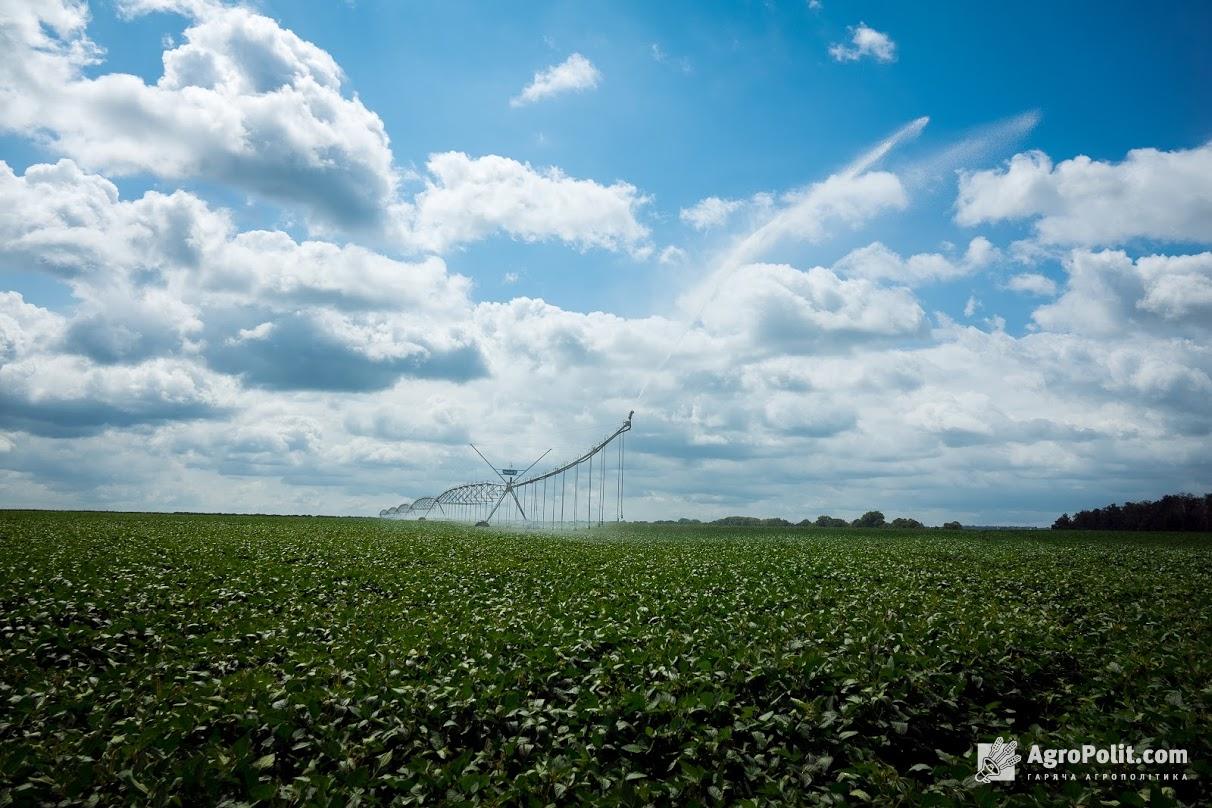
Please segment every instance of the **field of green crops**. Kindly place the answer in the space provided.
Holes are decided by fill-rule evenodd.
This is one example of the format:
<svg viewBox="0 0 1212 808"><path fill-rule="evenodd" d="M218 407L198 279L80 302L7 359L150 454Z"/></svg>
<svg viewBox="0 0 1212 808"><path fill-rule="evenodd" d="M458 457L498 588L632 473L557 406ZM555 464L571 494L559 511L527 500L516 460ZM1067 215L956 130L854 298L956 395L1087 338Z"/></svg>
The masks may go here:
<svg viewBox="0 0 1212 808"><path fill-rule="evenodd" d="M751 804L784 803L1192 805L1212 801L1212 537L634 526L561 536L361 519L0 512L0 804L354 804ZM1187 782L972 782L974 746L1000 735L1052 747L1123 743L1188 749Z"/></svg>

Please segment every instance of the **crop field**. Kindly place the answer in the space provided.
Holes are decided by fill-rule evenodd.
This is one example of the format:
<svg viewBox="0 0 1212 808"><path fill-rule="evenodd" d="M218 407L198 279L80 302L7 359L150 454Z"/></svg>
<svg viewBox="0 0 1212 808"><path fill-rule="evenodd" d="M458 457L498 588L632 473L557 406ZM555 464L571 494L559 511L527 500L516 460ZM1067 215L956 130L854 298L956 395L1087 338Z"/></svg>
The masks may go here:
<svg viewBox="0 0 1212 808"><path fill-rule="evenodd" d="M371 519L0 512L0 804L534 804L1045 804L1128 805L1207 804L1212 795L1212 540L1207 536L625 526L566 536ZM1051 748L1121 744L1188 749L1187 780L974 783L974 745L1002 736Z"/></svg>

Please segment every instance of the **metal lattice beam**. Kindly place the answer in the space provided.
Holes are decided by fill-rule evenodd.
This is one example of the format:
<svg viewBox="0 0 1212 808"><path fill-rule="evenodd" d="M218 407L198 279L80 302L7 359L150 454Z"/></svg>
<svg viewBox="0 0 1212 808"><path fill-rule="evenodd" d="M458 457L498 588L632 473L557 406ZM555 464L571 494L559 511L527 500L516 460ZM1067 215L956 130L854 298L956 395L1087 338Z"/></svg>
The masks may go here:
<svg viewBox="0 0 1212 808"><path fill-rule="evenodd" d="M520 474L510 471L504 475L473 445L473 449L493 470L501 480L466 483L449 488L435 496L427 496L380 511L380 517L426 517L436 509L444 518L469 521L487 521L507 511L512 521L513 507L523 523L564 524L565 501L568 497L567 476L572 475L572 526L580 523L575 503L580 499L579 488L581 466L585 465L590 479L585 501L587 506L585 524L603 524L606 512L605 501L608 492L616 496L615 519L622 521L623 476L624 466L623 436L632 428L633 411L620 427L576 458L543 472L526 476L548 452L544 453ZM617 441L618 448L615 492L607 491L605 449ZM596 492L592 476L594 463L599 464ZM548 488L551 488L551 502L548 506Z"/></svg>

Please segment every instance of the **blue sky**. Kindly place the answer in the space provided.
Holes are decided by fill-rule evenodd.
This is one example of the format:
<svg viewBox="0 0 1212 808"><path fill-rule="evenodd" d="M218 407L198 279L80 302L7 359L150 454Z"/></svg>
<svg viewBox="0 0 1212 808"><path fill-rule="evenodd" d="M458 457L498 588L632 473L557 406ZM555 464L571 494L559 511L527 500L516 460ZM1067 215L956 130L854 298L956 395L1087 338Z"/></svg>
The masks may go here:
<svg viewBox="0 0 1212 808"><path fill-rule="evenodd" d="M1212 13L1205 4L1016 4L997 8L818 2L493 4L368 2L219 4L204 0L50 1L0 7L13 47L0 71L0 157L11 170L9 220L0 231L0 288L11 291L0 374L12 374L0 424L0 504L177 507L366 512L477 472L460 444L470 436L516 455L553 444L568 451L630 409L629 397L655 374L647 452L637 448L637 516L856 513L871 505L923 518L1040 523L1053 512L1209 485L1208 422L1197 403L1212 386L1207 346L1209 140L1212 136ZM922 116L928 123L854 178L844 172L857 158ZM29 170L61 161L53 204L34 190ZM767 479L752 495L720 489L720 477ZM557 77L553 90L520 102L542 71ZM778 231L735 261L737 244Z"/></svg>

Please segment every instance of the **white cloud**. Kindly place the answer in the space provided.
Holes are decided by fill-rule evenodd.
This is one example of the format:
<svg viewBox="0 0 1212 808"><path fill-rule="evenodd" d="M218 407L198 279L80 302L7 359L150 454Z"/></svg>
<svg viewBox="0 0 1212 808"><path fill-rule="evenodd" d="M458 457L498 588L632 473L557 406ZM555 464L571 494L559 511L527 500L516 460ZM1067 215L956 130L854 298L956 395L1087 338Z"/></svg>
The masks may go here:
<svg viewBox="0 0 1212 808"><path fill-rule="evenodd" d="M1145 284L1145 295L1137 306L1172 321L1190 318L1207 324L1212 324L1212 251L1195 255L1173 256L1156 255L1139 258L1136 264Z"/></svg>
<svg viewBox="0 0 1212 808"><path fill-rule="evenodd" d="M719 197L711 196L701 200L689 208L680 209L679 218L701 232L724 224L734 212L741 208L745 203L741 200L722 199Z"/></svg>
<svg viewBox="0 0 1212 808"><path fill-rule="evenodd" d="M126 427L179 419L218 417L234 402L236 384L189 358L162 359L119 365L97 363L85 357L63 353L69 321L64 317L25 302L19 293L0 293L0 427L47 435L68 436L87 434L111 427Z"/></svg>
<svg viewBox="0 0 1212 808"><path fill-rule="evenodd" d="M556 168L537 170L526 163L494 155L474 159L461 152L449 152L430 156L426 188L417 194L405 218L407 230L401 238L421 249L441 252L454 246L499 232L527 242L559 239L581 249L596 248L637 251L645 246L649 230L637 220L639 209L648 201L634 186L620 181L606 187L596 182L568 177Z"/></svg>
<svg viewBox="0 0 1212 808"><path fill-rule="evenodd" d="M863 159L858 169L744 210L760 221L723 256L718 293L692 326L667 318L574 312L531 298L476 304L471 284L437 259L402 261L366 248L236 228L230 215L189 193L151 193L124 201L113 184L67 160L17 173L0 164L0 267L50 272L71 288L75 302L56 313L0 293L0 496L6 503L184 509L377 512L380 507L478 476L479 461L462 444L487 439L501 457L533 456L550 446L570 458L635 407L637 429L628 436L628 514L634 518L750 512L801 518L827 511L850 516L873 506L927 520L1046 521L1071 508L1078 491L1097 491L1098 501L1173 491L1206 479L1207 400L1212 391L1212 254L1134 258L1125 253L1072 253L1062 297L1036 309L1036 332L1016 338L995 315L976 329L939 317L933 328L908 284L975 272L998 255L983 237L956 254L853 254L832 269L759 262L785 239L817 243L909 203L903 184ZM399 220L445 249L492 233L641 252L652 247L634 212L643 198L626 184L602 186L498 158L484 162L460 155L429 173L428 185ZM637 405L636 389L648 377L653 382ZM549 212L572 207L566 220Z"/></svg>
<svg viewBox="0 0 1212 808"><path fill-rule="evenodd" d="M312 240L297 242L281 231L251 231L233 235L229 240L216 245L199 277L206 291L214 294L247 297L281 306L324 303L341 309L446 311L464 305L471 285L467 279L447 273L445 262L433 257L416 262L399 261L356 245L339 246L328 242Z"/></svg>
<svg viewBox="0 0 1212 808"><path fill-rule="evenodd" d="M502 282L507 285L512 285L517 283L519 279L518 272L507 272L503 275Z"/></svg>
<svg viewBox="0 0 1212 808"><path fill-rule="evenodd" d="M579 53L573 53L563 63L549 67L535 73L532 82L523 89L519 95L510 100L510 106L517 107L527 105L557 95L570 92L580 92L597 87L601 79L601 74L591 61Z"/></svg>
<svg viewBox="0 0 1212 808"><path fill-rule="evenodd" d="M963 311L965 317L969 318L973 317L977 310L983 305L974 295L970 295L965 304Z"/></svg>
<svg viewBox="0 0 1212 808"><path fill-rule="evenodd" d="M930 282L945 281L967 276L989 266L998 257L998 251L986 238L978 236L971 241L963 256L956 260L938 253L922 253L903 258L879 242L852 251L834 264L834 270L846 276L889 281L914 286Z"/></svg>
<svg viewBox="0 0 1212 808"><path fill-rule="evenodd" d="M1212 184L1212 142L1194 149L1169 151L1142 149L1131 150L1122 162L1111 163L1080 156L1054 165L1048 156L1039 150L1015 155L1004 169L960 173L955 221L965 225L1019 219L1032 219L1038 239L1044 243L1108 246L1143 238L1163 241L1212 243L1212 197L1207 190Z"/></svg>
<svg viewBox="0 0 1212 808"><path fill-rule="evenodd" d="M740 268L726 279L718 294L703 312L701 319L709 331L724 334L742 334L764 353L796 353L844 349L867 341L919 335L925 331L924 312L908 289L882 287L866 279L843 279L827 268L817 266L803 272L787 265L751 264Z"/></svg>
<svg viewBox="0 0 1212 808"><path fill-rule="evenodd" d="M1212 332L1212 252L1180 256L1152 255L1134 261L1123 251L1100 251L1074 250L1064 262L1069 277L1064 293L1054 302L1036 309L1032 317L1042 328L1053 331L1063 331L1105 338L1131 331L1160 334L1173 333L1205 338Z"/></svg>
<svg viewBox="0 0 1212 808"><path fill-rule="evenodd" d="M4 161L0 163L0 265L18 266L32 262L65 278L102 277L112 266L152 269L168 263L196 266L204 246L223 237L231 227L230 218L222 212L213 212L197 197L180 191L168 196L154 191L133 202L119 201L117 188L104 177L87 173L69 159L52 165L38 164L29 166L23 175L16 175Z"/></svg>
<svg viewBox="0 0 1212 808"><path fill-rule="evenodd" d="M281 231L235 232L230 215L181 190L168 196L152 191L133 201L120 201L116 188L104 178L86 173L68 159L53 165L32 165L20 176L0 160L0 265L18 266L31 261L70 280L80 290L121 290L135 275L142 286L152 281L213 298L251 298L274 305L290 306L306 303L322 303L343 308L448 310L448 305L463 306L471 284L463 277L447 275L444 261L434 257L413 263L391 259L362 247L319 241L298 242Z"/></svg>
<svg viewBox="0 0 1212 808"><path fill-rule="evenodd" d="M905 208L908 203L908 197L898 177L890 172L867 171L859 174L845 173L831 176L806 188L783 196L782 203L766 220L737 243L723 261L725 265L738 265L756 260L770 250L787 241L820 242L841 228L858 226L887 210Z"/></svg>
<svg viewBox="0 0 1212 808"><path fill-rule="evenodd" d="M310 233L324 237L339 233L417 251L444 249L501 231L523 240L560 239L580 247L639 250L647 230L634 217L645 198L627 182L605 186L491 155L475 159L453 152L431 155L425 189L411 202L405 197L383 122L355 96L344 93L344 73L329 53L248 8L172 0L125 3L126 14L170 9L190 16L180 45L163 52L163 74L154 85L128 73L93 73L103 54L86 36L87 8L64 0L49 0L45 4L22 5L0 20L0 40L13 46L0 51L0 130L26 135L87 170L118 176L144 173L172 180L200 178L304 210ZM527 90L530 99L596 82L597 71L578 53Z"/></svg>
<svg viewBox="0 0 1212 808"><path fill-rule="evenodd" d="M249 383L291 389L301 386L324 388L328 381L342 389L388 386L403 375L468 377L482 371L482 362L463 321L470 309L468 279L448 273L441 258L406 264L358 246L296 240L279 231L235 232L228 215L181 191L169 196L151 192L131 202L120 200L113 186L65 161L53 166L32 166L20 177L0 161L0 210L26 210L28 217L0 215L0 266L34 263L66 279L79 303L63 330L63 349L102 364L131 364L159 357L202 357L224 373L243 374Z"/></svg>
<svg viewBox="0 0 1212 808"><path fill-rule="evenodd" d="M490 441L497 455L522 457L554 445L558 457L571 457L635 406L636 430L628 436L628 513L633 519L677 515L719 516L737 509L800 518L826 512L853 517L872 505L935 522L993 513L1002 521L1047 522L1086 490L1109 499L1168 489L1199 471L1190 435L1206 434L1212 353L1202 341L1133 330L1098 338L1061 328L1021 337L956 326L920 331L912 294L817 268L803 273L785 265L744 267L722 297L737 304L708 311L636 408L633 396L638 379L653 372L684 326L668 319L578 313L526 298L480 305L450 318L475 331L491 373L459 384L422 378L367 393L242 392L226 417L166 421L175 411L147 406L138 442L119 423L142 406L103 385L79 394L64 386L46 402L67 401L82 412L107 403L86 429L67 420L62 405L45 416L83 435L106 427L110 432L58 444L30 433L30 422L5 422L13 449L1 456L0 467L18 470L22 480L0 479L7 503L62 502L150 507L373 513L385 505L476 477L478 461L462 443ZM386 320L357 337L371 351ZM72 362L43 364L56 374L91 366ZM156 385L144 385L149 402L171 399ZM182 400L207 402L181 379ZM739 482L723 491L714 483L722 474ZM761 472L762 484L746 484L750 472ZM390 339L380 346L385 355L397 351ZM1182 274L1202 271L1166 265Z"/></svg>
<svg viewBox="0 0 1212 808"><path fill-rule="evenodd" d="M224 405L233 401L235 386L231 380L210 372L196 363L179 360L157 359L135 365L97 366L80 357L61 355L8 363L0 368L0 399L5 403L3 421L6 426L28 429L38 434L61 435L85 434L106 427L120 427L188 418L214 417L221 414Z"/></svg>
<svg viewBox="0 0 1212 808"><path fill-rule="evenodd" d="M116 175L146 173L175 180L200 176L289 204L300 204L323 222L361 228L378 221L396 194L397 179L383 122L357 98L342 94L343 73L329 54L271 20L244 8L194 4L186 10L199 15L183 33L183 44L163 53L163 74L155 85L121 72L87 76L84 69L100 61L100 52L86 36L87 10L81 5L54 0L21 6L0 23L8 46L0 56L0 129L42 139L47 147L89 169ZM129 4L131 12L145 11L149 4Z"/></svg>
<svg viewBox="0 0 1212 808"><path fill-rule="evenodd" d="M273 330L274 326L273 322L268 321L251 328L243 328L238 331L237 336L228 338L225 344L232 345L236 345L251 340L262 340L268 337Z"/></svg>
<svg viewBox="0 0 1212 808"><path fill-rule="evenodd" d="M56 349L62 338L64 322L61 316L42 308L26 302L20 292L0 292L0 364L29 356L39 350L47 351Z"/></svg>
<svg viewBox="0 0 1212 808"><path fill-rule="evenodd" d="M684 262L686 258L686 252L681 248L674 245L669 245L660 252L658 258L658 262L663 265L675 265Z"/></svg>
<svg viewBox="0 0 1212 808"><path fill-rule="evenodd" d="M829 54L835 61L842 62L856 61L868 55L879 62L888 63L896 60L896 46L891 37L860 22L858 26L850 27L852 47L841 43L834 43L829 48Z"/></svg>
<svg viewBox="0 0 1212 808"><path fill-rule="evenodd" d="M1020 273L1011 277L1006 284L1007 288L1013 291L1039 296L1052 296L1056 294L1057 288L1055 281L1042 274L1034 273Z"/></svg>

